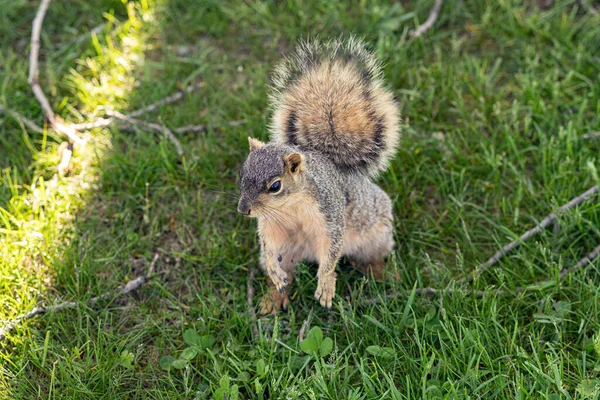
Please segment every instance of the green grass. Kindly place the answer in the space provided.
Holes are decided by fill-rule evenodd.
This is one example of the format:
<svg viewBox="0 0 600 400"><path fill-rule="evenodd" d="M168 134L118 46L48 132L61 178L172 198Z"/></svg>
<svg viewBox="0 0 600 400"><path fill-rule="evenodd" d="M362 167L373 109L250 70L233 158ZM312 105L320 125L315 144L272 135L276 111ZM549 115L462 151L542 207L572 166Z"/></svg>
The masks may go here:
<svg viewBox="0 0 600 400"><path fill-rule="evenodd" d="M241 398L417 399L422 398L598 398L600 394L600 260L558 282L559 270L571 266L600 243L600 199L591 200L561 217L557 225L512 252L474 282L471 289L487 291L483 298L463 293L433 297L411 296L412 287L452 287L500 248L572 198L599 182L600 139L581 140L583 134L600 130L600 19L574 1L557 1L548 9L510 0L447 0L434 30L414 41L407 32L426 18L433 2L390 2L379 0L354 2L284 1L151 0L128 3L112 0L52 2L43 28L40 77L54 110L68 121L82 122L108 108L129 112L158 100L195 80L204 85L181 101L140 117L173 127L191 124L209 124L207 133L181 135L186 154L180 159L171 143L153 132L122 132L117 125L93 131L87 148L77 148L68 176L54 179L61 137L49 130L44 136L27 130L11 118L0 114L0 321L7 321L37 305L77 300L81 306L28 320L0 343L0 397L10 399L51 398L224 398L232 399L235 384ZM395 202L397 251L388 263L402 274L402 283L373 282L342 265L332 314L318 306L313 297L316 282L314 266L301 265L289 313L259 319L260 337L254 340L246 303L247 269L257 267L257 245L254 222L237 215L235 208L236 174L246 155L247 135L266 139L268 72L299 37L310 35L332 36L350 32L364 36L386 63L385 76L400 101L404 121L402 143L390 170L378 180ZM26 82L29 32L38 2L0 0L0 103L42 124L41 111ZM133 294L87 307L86 302L144 273L157 252L159 277ZM190 342L190 330L214 339L181 369L163 370L159 363L163 356L179 357ZM314 353L297 339L303 321L314 307L313 322L331 342ZM408 294L382 303L361 305L361 300L381 296L396 286ZM104 22L108 24L102 33L79 44L73 38ZM514 289L548 279L550 285L520 294ZM257 300L266 290L261 276L254 283ZM242 119L244 124L230 128L226 122Z"/></svg>

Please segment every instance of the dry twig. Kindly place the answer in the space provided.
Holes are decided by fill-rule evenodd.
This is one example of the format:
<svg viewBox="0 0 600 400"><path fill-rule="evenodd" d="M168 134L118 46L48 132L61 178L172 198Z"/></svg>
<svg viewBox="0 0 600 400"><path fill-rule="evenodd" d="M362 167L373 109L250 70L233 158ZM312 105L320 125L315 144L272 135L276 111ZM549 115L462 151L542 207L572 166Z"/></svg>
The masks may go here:
<svg viewBox="0 0 600 400"><path fill-rule="evenodd" d="M208 126L202 124L200 125L189 125L181 127L174 129L175 132L179 134L194 132L204 132L208 130ZM245 123L247 121L243 120L235 120L227 123L228 126L233 127L241 125Z"/></svg>
<svg viewBox="0 0 600 400"><path fill-rule="evenodd" d="M418 288L414 291L416 296L436 296L447 295L451 296L457 293L461 293L465 295L474 295L478 297L482 297L487 293L484 291L464 290L458 289L438 289L431 287L425 287L423 288ZM383 295L383 296L360 300L359 305L366 305L377 304L401 297L405 297L410 296L411 290L404 290ZM504 290L495 291L496 294L504 294Z"/></svg>
<svg viewBox="0 0 600 400"><path fill-rule="evenodd" d="M439 16L440 11L444 0L435 0L435 4L432 8L429 16L425 22L414 29L410 33L412 37L418 38L432 28Z"/></svg>
<svg viewBox="0 0 600 400"><path fill-rule="evenodd" d="M31 45L31 51L29 61L29 72L28 81L36 98L40 104L45 115L53 129L58 132L64 134L73 142L80 144L85 144L84 140L79 137L76 130L70 125L64 123L60 117L55 114L39 83L39 76L38 63L40 43L40 36L42 24L48 7L51 0L42 0L39 7L32 26Z"/></svg>
<svg viewBox="0 0 600 400"><path fill-rule="evenodd" d="M599 245L589 253L585 256L578 262L570 268L566 268L560 271L559 278L561 281L566 275L576 271L582 268L599 256L600 256L600 245Z"/></svg>
<svg viewBox="0 0 600 400"><path fill-rule="evenodd" d="M98 120L87 123L79 124L67 124L58 116L54 112L39 83L39 72L38 65L41 29L45 15L51 0L42 0L39 7L32 26L30 62L28 81L49 122L51 127L57 132L65 134L73 142L80 144L86 143L77 135L77 129L91 129L110 125L116 118L132 124L145 126L163 132L175 146L180 157L183 153L182 147L177 139L170 130L157 124L136 120L135 117L145 113L153 111L159 107L166 104L172 103L182 98L185 94L194 90L201 85L190 85L182 91L180 91L146 107L126 115L120 113L115 111L107 112L110 118L102 118ZM99 32L103 29L105 25L101 25L91 30L91 34ZM11 114L14 117L25 123L24 119ZM27 124L32 128L36 125ZM79 41L78 37L75 41Z"/></svg>
<svg viewBox="0 0 600 400"><path fill-rule="evenodd" d="M60 43L55 46L56 51L55 56L60 54L64 52L65 50L70 48L71 46L80 44L92 37L93 35L97 35L105 29L107 25L105 22L96 26L88 31L77 36L73 39L66 43Z"/></svg>
<svg viewBox="0 0 600 400"><path fill-rule="evenodd" d="M36 124L31 120L14 111L11 110L0 104L0 111L9 115L16 120L20 122L24 125L28 127L33 131L39 133L43 133L43 129Z"/></svg>
<svg viewBox="0 0 600 400"><path fill-rule="evenodd" d="M512 250L520 246L525 241L541 232L554 221L564 212L582 203L589 198L597 194L599 187L595 186L560 207L558 211L550 214L546 217L537 225L523 234L516 240L506 245L500 250L495 253L492 257L478 268L474 273L477 277L494 265L505 255ZM457 281L457 284L469 283L473 281L474 277L470 276Z"/></svg>
<svg viewBox="0 0 600 400"><path fill-rule="evenodd" d="M167 138L173 143L176 148L177 153L181 156L183 155L183 150L181 145L178 139L174 135L172 131L168 128L164 126L159 125L155 123L143 121L121 113L116 111L108 111L107 114L115 118L119 119L132 125L137 125L146 127L151 128L160 132L164 133Z"/></svg>
<svg viewBox="0 0 600 400"><path fill-rule="evenodd" d="M304 321L299 332L299 341L303 341L306 337L306 333L310 328L313 316L313 307L311 307L311 308L308 315Z"/></svg>
<svg viewBox="0 0 600 400"><path fill-rule="evenodd" d="M170 104L175 102L183 98L185 94L190 93L202 86L200 82L199 84L189 85L184 89L156 102L149 105L145 107L131 113L127 114L130 117L136 117L141 115L145 113L151 112L164 105Z"/></svg>
<svg viewBox="0 0 600 400"><path fill-rule="evenodd" d="M6 335L25 320L31 319L38 315L44 314L50 312L55 312L67 309L77 308L82 303L76 302L63 302L55 305L46 307L42 306L35 306L30 312L21 315L13 320L6 323L0 329L0 341L6 338ZM92 298L88 301L87 306L92 306L98 302L117 297L127 294L138 289L154 277L154 272L155 266L159 258L159 254L156 253L149 267L146 275L137 278L120 287L113 292Z"/></svg>
<svg viewBox="0 0 600 400"><path fill-rule="evenodd" d="M77 44L81 43L90 37L94 35L96 35L103 31L106 26L106 22L101 24L93 28L88 32L82 34L78 36L74 39L72 43L77 43Z"/></svg>
<svg viewBox="0 0 600 400"><path fill-rule="evenodd" d="M600 138L600 132L592 132L585 134L580 137L581 140L585 140L594 139Z"/></svg>
<svg viewBox="0 0 600 400"><path fill-rule="evenodd" d="M488 292L484 291L461 290L453 289L438 289L429 287L416 289L415 294L421 296L436 296L445 294L450 296L459 292L465 294L473 294L478 297L482 297L487 293L491 293L499 295L503 295L511 292L503 290L496 290ZM584 257L571 267L561 270L558 279L560 281L568 275L584 267L600 256L600 244ZM360 305L369 305L383 302L401 297L410 295L410 291L406 290L383 295L385 296L371 298L360 301ZM554 280L551 278L523 287L517 287L513 293L517 294L531 290L535 290L544 284Z"/></svg>
<svg viewBox="0 0 600 400"><path fill-rule="evenodd" d="M600 245L593 250L585 256L574 265L568 268L562 269L559 274L558 279L560 281L565 278L568 274L572 273L586 266L587 265L600 255ZM551 278L523 287L518 287L515 292L519 293L524 292L530 290L535 290L541 287L545 284L554 280L555 279Z"/></svg>
<svg viewBox="0 0 600 400"><path fill-rule="evenodd" d="M115 119L111 118L99 118L91 122L82 123L76 124L72 124L72 128L79 130L90 130L96 128L104 127L109 125L113 123Z"/></svg>
<svg viewBox="0 0 600 400"><path fill-rule="evenodd" d="M577 2L591 14L594 15L598 15L600 12L596 9L594 8L593 3L589 5L587 0L580 0Z"/></svg>
<svg viewBox="0 0 600 400"><path fill-rule="evenodd" d="M145 113L153 111L162 106L173 103L183 98L186 93L190 93L202 86L200 84L188 85L185 89L184 89L166 97L158 101L140 109L124 115L129 118L133 117L134 118L139 116ZM81 130L88 130L90 129L108 126L114 122L113 116L108 118L100 118L91 122L71 125L76 129ZM108 116L112 111L107 111Z"/></svg>
<svg viewBox="0 0 600 400"><path fill-rule="evenodd" d="M254 339L257 339L259 336L256 313L254 307L253 301L254 293L253 282L255 278L255 269L250 267L247 282L247 301L248 311L252 324L252 334Z"/></svg>
<svg viewBox="0 0 600 400"><path fill-rule="evenodd" d="M600 245L599 245L575 264L571 267L562 269L559 274L558 279L560 281L570 274L586 266L587 265L600 255ZM530 290L534 290L555 279L551 278L523 287L518 287L516 290L517 293L524 292Z"/></svg>

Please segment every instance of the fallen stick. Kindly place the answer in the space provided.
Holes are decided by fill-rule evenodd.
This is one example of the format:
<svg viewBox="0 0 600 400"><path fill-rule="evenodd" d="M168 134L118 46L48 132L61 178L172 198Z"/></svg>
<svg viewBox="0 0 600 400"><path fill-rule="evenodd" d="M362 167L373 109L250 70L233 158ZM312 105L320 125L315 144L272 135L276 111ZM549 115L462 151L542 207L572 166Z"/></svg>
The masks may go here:
<svg viewBox="0 0 600 400"><path fill-rule="evenodd" d="M66 43L60 43L55 46L56 51L53 56L57 57L72 46L82 43L94 35L96 35L103 31L107 25L105 22L101 24L96 26L88 31L77 36L73 39Z"/></svg>
<svg viewBox="0 0 600 400"><path fill-rule="evenodd" d="M103 31L106 26L106 22L101 24L93 28L88 32L80 35L75 38L72 43L76 43L77 44L81 43L87 39L91 36L96 35Z"/></svg>
<svg viewBox="0 0 600 400"><path fill-rule="evenodd" d="M11 110L0 104L0 111L9 115L16 120L22 123L33 131L37 133L43 133L43 129L36 124L31 120L14 111Z"/></svg>
<svg viewBox="0 0 600 400"><path fill-rule="evenodd" d="M45 115L53 129L58 132L64 134L73 142L84 145L85 141L78 136L76 131L71 125L65 124L59 116L56 116L52 108L39 83L39 76L38 63L40 43L40 36L42 24L48 7L51 0L42 0L35 17L32 25L31 44L31 49L29 61L29 70L28 81L36 98L40 104Z"/></svg>
<svg viewBox="0 0 600 400"><path fill-rule="evenodd" d="M475 276L471 276L460 279L457 284L461 285L465 283L471 283L474 278L479 276L494 265L505 255L512 250L520 246L524 242L530 238L541 232L554 221L564 212L582 203L589 198L597 194L599 188L598 186L594 186L579 196L576 197L567 203L560 207L558 211L550 214L546 217L537 225L523 234L516 240L506 245L496 253L476 270L474 272Z"/></svg>
<svg viewBox="0 0 600 400"><path fill-rule="evenodd" d="M560 272L559 276L559 280L562 280L566 275L571 273L582 268L599 256L600 256L600 245L599 245L589 253L585 256L578 262L570 268L565 268Z"/></svg>
<svg viewBox="0 0 600 400"><path fill-rule="evenodd" d="M590 132L592 133L585 134L580 137L581 140L586 140L600 138L600 132Z"/></svg>
<svg viewBox="0 0 600 400"><path fill-rule="evenodd" d="M166 97L158 101L140 109L127 114L122 114L129 118L134 118L146 113L153 111L162 106L173 103L183 98L186 93L190 93L202 86L200 84L188 85L185 89L184 89ZM76 129L81 130L90 130L90 129L108 126L114 122L114 117L108 118L100 118L94 121L86 123L75 124L71 125ZM110 113L115 111L107 111L107 115L110 115Z"/></svg>
<svg viewBox="0 0 600 400"><path fill-rule="evenodd" d="M590 13L593 15L598 15L600 12L594 8L595 7L591 4L588 4L588 1L586 0L579 0L578 3Z"/></svg>
<svg viewBox="0 0 600 400"><path fill-rule="evenodd" d="M252 333L253 339L257 339L259 336L256 312L254 308L253 300L254 294L253 282L255 278L255 269L250 267L247 280L247 300L248 312L251 320L252 326Z"/></svg>
<svg viewBox="0 0 600 400"><path fill-rule="evenodd" d="M587 265L600 255L600 244L575 264L568 268L563 268L560 272L558 278L559 282L563 280L567 275L572 273L586 266ZM550 278L539 282L529 285L525 287L518 287L516 290L517 293L523 292L531 290L536 290L555 279Z"/></svg>
<svg viewBox="0 0 600 400"><path fill-rule="evenodd" d="M444 0L435 0L435 4L432 8L429 16L425 22L414 29L410 31L411 36L418 38L432 28L439 16L440 11Z"/></svg>
<svg viewBox="0 0 600 400"><path fill-rule="evenodd" d="M421 296L435 296L445 294L451 296L456 293L473 294L478 297L482 297L487 293L491 293L501 295L512 292L503 290L485 291L478 291L454 289L438 289L430 287L420 288L415 290L415 294ZM561 281L568 275L584 267L600 256L600 244L575 264L571 267L562 269L559 274L558 280ZM360 301L360 305L368 305L375 304L405 296L410 294L409 290L399 292L383 295L385 296L367 299ZM517 287L513 293L517 294L537 289L541 286L554 280L551 278L523 287Z"/></svg>
<svg viewBox="0 0 600 400"><path fill-rule="evenodd" d="M208 126L202 124L200 125L189 125L174 129L174 133L175 132L179 134L199 132L204 132L208 130ZM241 125L247 121L244 120L234 120L236 121L231 121L227 123L228 126L233 127Z"/></svg>
<svg viewBox="0 0 600 400"><path fill-rule="evenodd" d="M193 133L204 132L208 130L207 126L203 124L199 124L201 125L188 125L174 129L174 133L175 132L179 134L188 133Z"/></svg>
<svg viewBox="0 0 600 400"><path fill-rule="evenodd" d="M306 333L310 328L313 316L313 307L311 307L311 308L308 315L304 321L299 332L299 341L303 341L306 337Z"/></svg>
<svg viewBox="0 0 600 400"><path fill-rule="evenodd" d="M159 125L155 123L143 121L121 113L116 111L108 111L107 114L115 118L119 119L128 123L132 125L138 125L154 129L165 134L166 137L173 143L176 148L177 153L181 156L183 155L183 150L181 144L170 129L164 126Z"/></svg>
<svg viewBox="0 0 600 400"><path fill-rule="evenodd" d="M170 104L179 100L183 98L185 94L190 93L202 86L202 81L198 84L190 85L185 88L185 89L168 96L165 98L158 101L138 110L128 114L126 114L130 117L136 117L141 115L145 113L151 112L164 105Z"/></svg>
<svg viewBox="0 0 600 400"><path fill-rule="evenodd" d="M73 128L79 130L90 130L96 128L108 126L114 122L114 118L100 118L91 122L75 124L71 124Z"/></svg>
<svg viewBox="0 0 600 400"><path fill-rule="evenodd" d="M5 339L8 333L9 333L18 325L24 321L33 318L38 315L44 314L50 312L55 312L67 309L77 308L82 303L78 302L67 301L51 306L46 307L42 306L37 306L27 313L19 316L13 320L6 323L0 329L0 341ZM159 257L158 253L156 253L148 269L148 273L144 276L141 276L121 286L113 292L92 298L87 303L88 306L92 306L98 302L111 298L115 298L129 293L138 289L154 277L154 269Z"/></svg>
<svg viewBox="0 0 600 400"><path fill-rule="evenodd" d="M466 295L473 294L478 297L482 297L487 293L484 291L476 291L465 289L439 289L431 287L415 288L415 295L424 297L429 296L434 296L447 295L451 296L457 293L461 293ZM376 304L401 297L410 295L411 290L404 290L402 291L396 292L377 297L362 300L358 303L361 305L367 305ZM494 293L500 294L504 294L504 290L498 290Z"/></svg>

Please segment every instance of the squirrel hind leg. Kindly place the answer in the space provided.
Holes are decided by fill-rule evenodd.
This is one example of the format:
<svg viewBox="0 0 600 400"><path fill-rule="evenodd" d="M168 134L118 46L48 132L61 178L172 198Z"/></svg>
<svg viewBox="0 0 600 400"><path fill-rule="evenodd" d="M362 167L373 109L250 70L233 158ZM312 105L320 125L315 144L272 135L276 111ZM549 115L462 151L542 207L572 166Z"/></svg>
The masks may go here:
<svg viewBox="0 0 600 400"><path fill-rule="evenodd" d="M387 267L386 263L384 258L380 258L369 261L360 260L356 262L356 267L364 274L377 280L388 280L392 281L397 282L401 280L401 276L399 272L393 269Z"/></svg>
<svg viewBox="0 0 600 400"><path fill-rule="evenodd" d="M367 261L361 260L357 261L356 265L357 269L366 275L373 278L377 280L383 280L383 275L385 268L385 261L382 259L374 259L376 260Z"/></svg>
<svg viewBox="0 0 600 400"><path fill-rule="evenodd" d="M267 279L269 287L269 291L262 297L259 305L260 309L259 314L261 315L274 314L280 311L287 311L289 306L289 294L287 289L283 293L278 290L277 289L268 276L267 275ZM288 289L293 281L294 277L292 273L288 272Z"/></svg>
<svg viewBox="0 0 600 400"><path fill-rule="evenodd" d="M369 276L379 280L390 277L393 280L399 280L399 275L396 271L386 270L385 258L392 252L394 245L391 223L383 221L364 231L356 231L350 230L346 233L344 254L352 258L357 269Z"/></svg>

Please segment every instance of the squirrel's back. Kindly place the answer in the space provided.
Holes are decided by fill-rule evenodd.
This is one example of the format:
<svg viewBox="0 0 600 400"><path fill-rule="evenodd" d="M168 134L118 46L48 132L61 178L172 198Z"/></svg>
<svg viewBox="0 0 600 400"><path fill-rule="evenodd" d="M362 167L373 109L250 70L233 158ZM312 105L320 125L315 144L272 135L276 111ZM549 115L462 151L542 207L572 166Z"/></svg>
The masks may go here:
<svg viewBox="0 0 600 400"><path fill-rule="evenodd" d="M373 53L367 50L363 43L353 36L345 40L337 39L326 42L312 41L301 42L294 53L279 64L274 73L271 101L274 112L271 125L273 141L295 145L302 149L321 152L342 169L365 172L372 176L386 169L389 161L394 156L399 140L399 126L400 118L397 104L392 95L384 86L380 64Z"/></svg>

